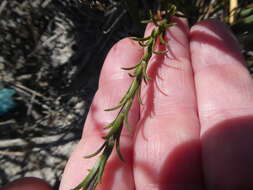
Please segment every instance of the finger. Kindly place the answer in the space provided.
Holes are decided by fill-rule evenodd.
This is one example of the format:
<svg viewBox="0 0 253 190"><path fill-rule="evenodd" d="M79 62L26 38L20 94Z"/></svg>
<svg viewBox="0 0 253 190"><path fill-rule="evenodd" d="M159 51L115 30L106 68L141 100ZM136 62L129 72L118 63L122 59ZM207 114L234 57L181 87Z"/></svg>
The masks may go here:
<svg viewBox="0 0 253 190"><path fill-rule="evenodd" d="M37 178L31 177L24 177L26 178L21 178L14 181L8 184L1 188L0 189L1 190L36 190L53 190L53 189L49 184L42 180Z"/></svg>
<svg viewBox="0 0 253 190"><path fill-rule="evenodd" d="M120 100L129 87L131 80L126 71L121 70L121 67L129 67L137 64L142 55L142 51L136 43L129 39L124 39L116 44L109 53L102 69L99 83L99 87L92 104L85 124L83 137L77 146L68 163L65 169L60 189L63 190L67 190L71 189L81 182L82 179L86 176L88 172L87 170L93 167L97 158L84 159L83 157L94 152L102 145L104 141L101 137L105 135L103 128L113 121L118 111L105 112L104 109L113 107L118 104ZM110 190L118 189L127 190L135 189L134 186L132 172L132 134L123 130L120 144L121 146L121 150L126 160L126 163L119 160L118 156L114 151L108 162L105 171L102 181L102 185L97 189ZM133 106L129 114L129 122L133 127L139 119L139 106L137 102L134 102Z"/></svg>
<svg viewBox="0 0 253 190"><path fill-rule="evenodd" d="M139 130L136 136L134 148L134 173L136 189L157 189L161 190L182 189L199 189L201 186L201 178L199 138L199 128L194 89L193 75L190 62L188 38L188 26L185 20L174 18L173 22L178 24L167 31L166 36L169 46L167 55L154 56L151 61L148 73L151 78L147 85L142 87L142 93L144 105L141 111L141 119L139 123ZM151 32L153 26L150 26L147 32Z"/></svg>
<svg viewBox="0 0 253 190"><path fill-rule="evenodd" d="M224 25L219 22L214 20L197 23L191 30L191 51L192 61L195 77L195 81L198 104L199 115L201 126L201 132L203 159L203 163L205 175L205 181L207 185L207 189L213 189L218 190L223 189L253 189L253 166L253 154L251 148L253 141L253 129L252 125L253 119L253 84L252 79L244 64L239 48L238 44L232 34Z"/></svg>

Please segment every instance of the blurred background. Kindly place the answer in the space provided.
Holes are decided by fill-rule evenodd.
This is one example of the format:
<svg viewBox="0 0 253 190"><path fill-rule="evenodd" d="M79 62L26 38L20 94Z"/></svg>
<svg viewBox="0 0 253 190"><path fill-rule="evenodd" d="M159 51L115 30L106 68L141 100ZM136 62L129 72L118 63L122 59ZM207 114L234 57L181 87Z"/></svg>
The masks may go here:
<svg viewBox="0 0 253 190"><path fill-rule="evenodd" d="M29 176L39 177L47 181L57 189L67 159L81 135L83 125L94 94L97 88L98 78L103 61L108 51L116 41L128 36L142 36L145 26L139 22L148 17L148 11L159 9L160 0L52 0L0 0L0 186L20 177ZM234 32L241 44L243 53L247 61L249 69L252 73L253 57L253 5L250 0L237 1L233 0L192 0L191 4L186 0L171 0L189 21L190 25L207 18L216 18L228 24Z"/></svg>

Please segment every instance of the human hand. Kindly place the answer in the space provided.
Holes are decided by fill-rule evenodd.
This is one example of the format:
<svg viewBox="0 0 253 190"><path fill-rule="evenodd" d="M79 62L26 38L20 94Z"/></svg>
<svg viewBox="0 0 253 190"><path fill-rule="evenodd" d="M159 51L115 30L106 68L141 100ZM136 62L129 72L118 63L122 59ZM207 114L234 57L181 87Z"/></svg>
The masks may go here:
<svg viewBox="0 0 253 190"><path fill-rule="evenodd" d="M218 190L253 189L253 154L251 150L253 131L252 125L253 117L253 81L245 66L237 43L228 30L220 23L216 21L203 21L194 26L190 32L185 21L175 19L178 24L167 32L167 36L170 46L167 55L155 56L152 60L149 70L149 75L152 79L147 84L142 86L142 98L144 105L139 105L137 100L133 105L129 118L133 131L123 130L121 140L121 149L126 162L120 161L115 151L109 160L102 180L102 184L97 187L101 190L149 190L153 189L164 190L184 190L213 189ZM131 80L126 71L119 69L123 67L129 67L135 65L141 57L143 52L137 44L127 38L116 44L108 55L101 73L99 87L92 104L85 124L83 136L72 155L66 167L61 184L60 190L68 190L76 186L87 173L87 169L91 169L97 158L83 159L84 156L94 152L103 142L102 136L104 135L102 128L112 120L118 111L104 113L104 109L116 105L130 84ZM148 26L147 33L151 30L152 26Z"/></svg>
<svg viewBox="0 0 253 190"><path fill-rule="evenodd" d="M176 19L177 25L167 32L167 37L169 41L169 51L166 56L162 55L153 57L149 70L150 80L148 85L142 85L142 97L144 105L140 106L136 101L129 117L134 130L131 134L125 130L122 135L121 146L126 162L121 162L115 152L111 157L106 168L102 183L98 189L108 190L157 189L161 190L176 189L223 189L253 189L253 154L251 150L253 131L252 125L253 103L253 83L250 75L245 67L237 43L229 31L220 23L216 21L206 21L196 24L189 33L186 21ZM103 110L117 104L132 80L126 72L119 68L124 67L130 67L136 64L142 55L142 51L137 44L128 39L125 39L116 44L108 55L102 70L98 89L89 113L85 126L83 137L71 157L65 170L60 190L68 190L76 186L87 173L88 169L92 167L96 159L83 159L83 156L93 152L104 142L101 138L104 134L102 128L112 121L117 112L104 112ZM149 33L151 26L147 29Z"/></svg>

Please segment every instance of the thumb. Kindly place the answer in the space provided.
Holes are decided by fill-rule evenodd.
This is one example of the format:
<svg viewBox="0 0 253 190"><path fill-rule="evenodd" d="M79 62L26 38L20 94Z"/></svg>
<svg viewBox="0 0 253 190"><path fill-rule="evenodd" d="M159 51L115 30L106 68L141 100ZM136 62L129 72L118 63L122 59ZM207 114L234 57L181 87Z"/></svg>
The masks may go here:
<svg viewBox="0 0 253 190"><path fill-rule="evenodd" d="M8 184L1 188L0 189L1 190L36 190L53 190L53 188L46 182L40 179L32 177L24 177L26 178L21 178L14 181Z"/></svg>

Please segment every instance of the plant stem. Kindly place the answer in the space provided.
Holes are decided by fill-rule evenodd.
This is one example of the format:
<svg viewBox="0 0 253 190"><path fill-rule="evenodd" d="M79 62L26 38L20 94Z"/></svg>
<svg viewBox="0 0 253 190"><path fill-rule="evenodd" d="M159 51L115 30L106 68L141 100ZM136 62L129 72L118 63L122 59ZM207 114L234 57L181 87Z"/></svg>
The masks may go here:
<svg viewBox="0 0 253 190"><path fill-rule="evenodd" d="M164 39L164 36L167 28L175 25L170 23L170 19L176 12L176 7L170 4L166 4L165 9L157 12L156 17L150 12L150 19L144 22L147 23L152 23L156 26L148 37L142 38L131 38L134 40L139 42L139 43L145 50L144 54L141 58L138 64L133 67L129 68L121 68L127 70L134 70L133 74L129 74L133 79L132 83L126 93L120 101L118 105L104 111L110 111L120 109L115 119L107 126L103 129L109 129L108 133L103 137L105 141L103 145L94 153L85 157L88 158L95 156L101 153L97 161L94 166L89 172L82 182L76 187L72 190L95 190L96 186L101 182L104 170L107 162L112 152L114 147L116 147L116 151L120 159L124 161L123 155L120 150L120 138L122 129L124 124L129 129L128 115L134 99L137 94L138 100L141 105L142 103L140 95L140 90L143 80L146 84L150 78L147 73L148 65L153 54L163 54L167 51L156 51L156 45L158 41L163 45L167 45Z"/></svg>

